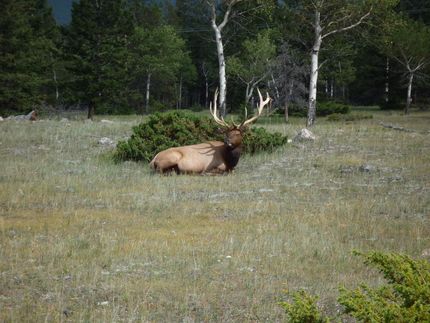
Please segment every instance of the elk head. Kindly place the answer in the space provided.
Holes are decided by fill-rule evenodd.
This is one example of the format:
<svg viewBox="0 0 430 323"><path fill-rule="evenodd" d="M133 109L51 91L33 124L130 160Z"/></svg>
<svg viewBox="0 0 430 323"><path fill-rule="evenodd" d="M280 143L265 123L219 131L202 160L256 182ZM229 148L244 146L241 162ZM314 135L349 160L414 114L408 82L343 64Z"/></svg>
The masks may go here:
<svg viewBox="0 0 430 323"><path fill-rule="evenodd" d="M267 98L264 99L259 89L257 89L260 101L257 109L257 113L249 119L245 116L245 120L241 123L237 124L232 121L230 124L225 121L223 117L217 117L217 104L218 88L215 92L214 96L213 109L212 106L212 101L210 104L210 112L216 123L221 126L221 128L225 135L224 142L227 149L232 150L236 148L241 146L243 136L250 124L256 121L261 115L264 107L272 100L267 92Z"/></svg>

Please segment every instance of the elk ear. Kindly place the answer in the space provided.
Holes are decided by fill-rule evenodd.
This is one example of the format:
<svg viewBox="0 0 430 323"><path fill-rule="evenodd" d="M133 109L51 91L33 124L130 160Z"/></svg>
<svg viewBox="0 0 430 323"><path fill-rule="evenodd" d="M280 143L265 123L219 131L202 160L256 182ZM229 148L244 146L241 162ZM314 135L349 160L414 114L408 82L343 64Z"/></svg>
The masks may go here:
<svg viewBox="0 0 430 323"><path fill-rule="evenodd" d="M217 129L217 133L221 134L225 134L226 131L225 128L222 128L218 127Z"/></svg>

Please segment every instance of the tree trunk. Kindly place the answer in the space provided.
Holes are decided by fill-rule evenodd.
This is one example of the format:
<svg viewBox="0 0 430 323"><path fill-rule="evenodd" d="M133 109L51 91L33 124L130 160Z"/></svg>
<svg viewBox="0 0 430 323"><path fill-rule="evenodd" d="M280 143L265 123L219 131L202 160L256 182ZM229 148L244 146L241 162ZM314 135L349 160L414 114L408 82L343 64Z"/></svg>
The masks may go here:
<svg viewBox="0 0 430 323"><path fill-rule="evenodd" d="M207 1L212 11L211 25L215 33L215 39L217 47L218 60L219 66L219 101L220 113L223 118L226 114L226 93L227 89L226 82L225 61L223 43L221 33L222 30L229 21L229 16L231 12L233 6L242 0L230 0L227 6L227 10L224 15L223 20L218 26L216 23L217 14L217 10L218 0Z"/></svg>
<svg viewBox="0 0 430 323"><path fill-rule="evenodd" d="M276 83L273 73L271 73L271 79L275 90L276 98L279 102L280 95L278 87L276 84Z"/></svg>
<svg viewBox="0 0 430 323"><path fill-rule="evenodd" d="M407 96L406 106L404 112L406 113L404 114L409 114L409 111L410 105L412 101L411 93L412 91L412 85L414 74L412 73L410 73L408 81Z"/></svg>
<svg viewBox="0 0 430 323"><path fill-rule="evenodd" d="M245 104L246 108L247 107L249 103L249 102L251 99L253 93L254 87L255 86L253 86L249 83L247 83L246 86Z"/></svg>
<svg viewBox="0 0 430 323"><path fill-rule="evenodd" d="M332 78L330 81L330 99L333 99L334 95L334 81Z"/></svg>
<svg viewBox="0 0 430 323"><path fill-rule="evenodd" d="M222 41L221 32L217 26L213 23L213 28L215 32L215 36L217 47L218 60L219 66L219 108L221 116L225 118L226 112L226 89L227 89L226 85L227 81L226 82L225 61L223 43Z"/></svg>
<svg viewBox="0 0 430 323"><path fill-rule="evenodd" d="M52 53L50 53L52 64L52 68L53 78L55 89L55 94L56 104L58 104L59 94L59 90L57 78L57 74L56 71L53 57Z"/></svg>
<svg viewBox="0 0 430 323"><path fill-rule="evenodd" d="M88 113L87 118L93 120L93 118L95 114L95 105L94 101L90 101L88 107Z"/></svg>
<svg viewBox="0 0 430 323"><path fill-rule="evenodd" d="M148 73L147 77L146 92L146 98L145 113L148 114L149 112L149 105L150 89L151 77L151 73Z"/></svg>
<svg viewBox="0 0 430 323"><path fill-rule="evenodd" d="M315 26L314 24L315 32L315 38L313 48L311 54L311 70L309 88L308 113L306 126L308 127L312 126L315 122L316 118L316 109L317 91L318 71L319 67L318 63L319 53L321 47L322 39L320 21L320 12L316 10L315 15Z"/></svg>
<svg viewBox="0 0 430 323"><path fill-rule="evenodd" d="M289 84L288 94L287 95L285 100L284 113L285 122L288 123L289 121L289 105L292 99L293 93L294 84L294 80L291 80Z"/></svg>
<svg viewBox="0 0 430 323"><path fill-rule="evenodd" d="M385 103L388 103L389 101L389 70L390 68L389 63L389 59L387 56L386 61L386 68L385 85Z"/></svg>
<svg viewBox="0 0 430 323"><path fill-rule="evenodd" d="M208 72L208 70L206 69L206 65L204 61L203 61L201 65L202 74L203 74L205 81L205 106L206 110L208 108L209 92ZM197 102L201 103L200 100Z"/></svg>
<svg viewBox="0 0 430 323"><path fill-rule="evenodd" d="M181 109L182 107L182 86L183 82L182 75L180 76L179 89L179 93L178 104L178 108Z"/></svg>

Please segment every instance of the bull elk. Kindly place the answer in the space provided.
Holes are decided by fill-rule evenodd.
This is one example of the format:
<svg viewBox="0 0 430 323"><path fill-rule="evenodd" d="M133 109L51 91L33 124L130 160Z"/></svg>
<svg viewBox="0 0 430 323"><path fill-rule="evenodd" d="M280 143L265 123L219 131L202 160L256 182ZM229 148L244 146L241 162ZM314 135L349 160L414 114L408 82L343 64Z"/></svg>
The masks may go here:
<svg viewBox="0 0 430 323"><path fill-rule="evenodd" d="M216 123L221 126L222 131L225 135L224 142L218 141L213 141L192 145L172 148L159 152L150 163L151 168L158 172L164 173L174 171L178 174L183 173L194 173L199 174L209 172L220 173L232 171L237 164L241 154L243 136L248 126L260 117L264 108L271 100L268 94L264 101L259 89L258 91L260 100L257 112L253 117L246 119L238 125L233 122L229 124L224 119L217 116L217 91L215 92L213 106L210 103L210 112Z"/></svg>

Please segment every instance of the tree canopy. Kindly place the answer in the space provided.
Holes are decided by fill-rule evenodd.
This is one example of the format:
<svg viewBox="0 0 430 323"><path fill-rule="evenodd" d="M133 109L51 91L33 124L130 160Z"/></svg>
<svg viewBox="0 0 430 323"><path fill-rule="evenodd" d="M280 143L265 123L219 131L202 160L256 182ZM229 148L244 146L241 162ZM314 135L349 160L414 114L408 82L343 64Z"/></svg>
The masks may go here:
<svg viewBox="0 0 430 323"><path fill-rule="evenodd" d="M250 104L254 87L269 91L277 108L284 109L290 102L309 110L318 109L317 101L335 100L347 103L388 105L394 107L414 103L424 107L430 103L430 93L428 89L429 17L427 8L419 1L384 0L346 1L257 0L216 2L214 9L204 0L157 1L153 0L81 0L73 3L71 24L64 26L57 25L45 0L3 0L0 5L0 113L25 112L42 105L52 105L55 109L73 107L88 110L89 118L95 113L144 113L179 108L205 109L219 82L220 60L212 20L215 14L215 23L222 27L222 53L226 70L226 112L237 111L245 104ZM224 14L230 10L227 23L223 25Z"/></svg>

